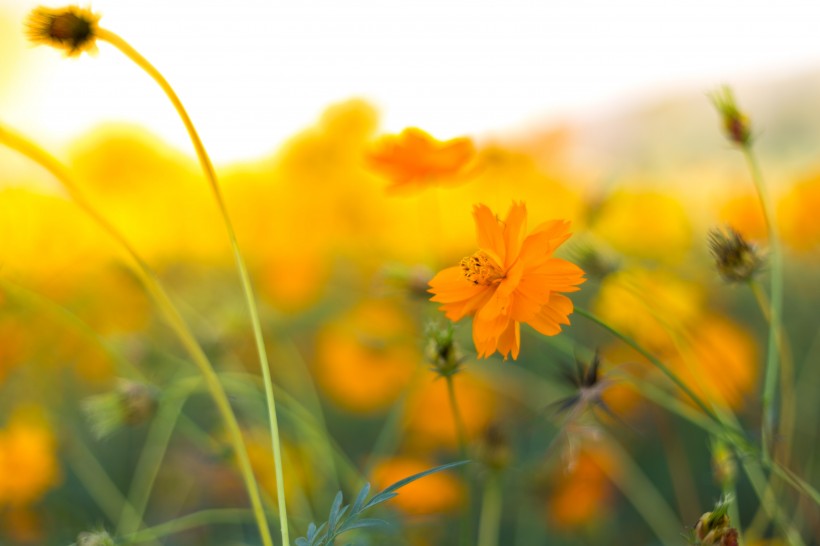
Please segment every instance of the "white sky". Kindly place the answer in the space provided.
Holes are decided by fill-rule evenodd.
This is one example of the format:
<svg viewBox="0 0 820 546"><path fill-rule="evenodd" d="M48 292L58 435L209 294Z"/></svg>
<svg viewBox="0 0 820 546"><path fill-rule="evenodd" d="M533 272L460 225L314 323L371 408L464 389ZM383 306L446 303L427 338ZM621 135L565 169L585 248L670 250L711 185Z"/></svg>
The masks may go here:
<svg viewBox="0 0 820 546"><path fill-rule="evenodd" d="M786 73L820 67L820 2L790 0L763 2L725 0L649 1L623 0L507 1L457 0L290 0L97 0L89 6L104 16L100 24L126 38L164 73L180 95L212 156L217 162L256 157L275 149L286 137L311 124L329 104L356 96L372 100L382 112L382 130L393 132L411 124L442 138L465 134L479 135L552 120L571 119L650 92L689 88L698 93L741 77ZM138 121L181 149L191 151L182 126L158 88L119 53L105 43L95 58L65 59L51 48L31 48L0 38L0 45L17 57L0 52L0 120L61 148L75 135L104 119ZM0 15L21 20L39 1L0 0ZM0 32L22 34L21 26L3 22Z"/></svg>

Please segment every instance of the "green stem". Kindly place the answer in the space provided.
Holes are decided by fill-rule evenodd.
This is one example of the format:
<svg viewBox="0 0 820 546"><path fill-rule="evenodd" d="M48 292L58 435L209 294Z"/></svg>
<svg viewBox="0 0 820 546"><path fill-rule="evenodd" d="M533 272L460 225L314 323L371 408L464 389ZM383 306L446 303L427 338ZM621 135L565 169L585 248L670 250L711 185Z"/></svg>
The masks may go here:
<svg viewBox="0 0 820 546"><path fill-rule="evenodd" d="M676 545L680 543L679 533L683 527L673 511L652 483L643 472L640 467L622 447L611 437L606 449L617 459L616 469L608 469L606 465L602 465L602 470L607 473L610 480L619 488L664 545Z"/></svg>
<svg viewBox="0 0 820 546"><path fill-rule="evenodd" d="M787 543L791 546L805 546L805 544L797 531L787 522L783 513L777 503L772 491L769 487L765 476L760 469L752 464L748 460L741 459L741 463L763 508L765 509L771 519L781 530L787 538Z"/></svg>
<svg viewBox="0 0 820 546"><path fill-rule="evenodd" d="M776 393L779 364L779 357L777 337L781 328L783 297L783 267L781 250L775 227L773 212L770 208L766 189L756 156L752 150L751 143L741 147L742 152L750 171L763 213L768 235L770 252L770 284L771 298L769 310L769 329L767 355L762 398L762 408L763 416L761 428L763 457L767 460L771 458L771 443L775 426L774 401Z"/></svg>
<svg viewBox="0 0 820 546"><path fill-rule="evenodd" d="M590 312L582 308L576 307L574 312L597 324L628 345L637 351L646 358L668 378L698 406L705 414L719 425L723 425L722 421L718 418L710 408L681 380L665 365L651 353L629 337L623 334Z"/></svg>
<svg viewBox="0 0 820 546"><path fill-rule="evenodd" d="M117 535L125 535L133 533L138 530L163 459L183 406L193 387L189 381L176 387L165 391L158 410L152 422L145 441L145 446L142 451L133 475L131 489L128 496L130 504L134 507L135 514L124 511L117 527Z"/></svg>
<svg viewBox="0 0 820 546"><path fill-rule="evenodd" d="M462 460L467 460L467 444L465 428L456 397L454 383L454 375L444 375L447 384L448 396L452 414L456 429L460 456ZM461 526L460 541L463 546L470 543L471 495L467 495L466 504L461 522ZM468 488L471 490L469 476L466 467L462 467L462 475Z"/></svg>
<svg viewBox="0 0 820 546"><path fill-rule="evenodd" d="M467 445L465 428L456 397L453 376L451 375L446 375L445 378L447 384L448 396L450 406L456 430L460 457L463 459L467 459Z"/></svg>
<svg viewBox="0 0 820 546"><path fill-rule="evenodd" d="M277 497L283 546L290 545L289 535L280 438L272 380L257 307L249 274L240 250L235 232L223 197L218 183L215 170L202 142L186 110L170 84L156 68L127 42L116 34L106 29L98 28L97 38L106 41L118 49L127 57L143 70L159 85L174 107L182 121L188 133L217 204L229 238L251 322L262 374L264 381L277 487Z"/></svg>
<svg viewBox="0 0 820 546"><path fill-rule="evenodd" d="M501 475L497 472L492 471L486 478L483 493L479 527L478 546L496 546L498 541L502 511L502 498Z"/></svg>
<svg viewBox="0 0 820 546"><path fill-rule="evenodd" d="M91 205L72 178L60 162L29 140L0 127L0 142L28 157L50 172L63 186L77 206L82 210L125 250L131 259L129 264L159 309L202 374L214 401L228 431L230 440L238 459L239 469L245 483L263 542L264 546L273 546L259 491L239 424L223 388L211 363L163 287L156 274L121 233Z"/></svg>
<svg viewBox="0 0 820 546"><path fill-rule="evenodd" d="M110 522L116 523L122 513L127 513L136 519L141 526L141 517L138 517L134 508L124 497L117 487L111 480L103 467L83 442L76 438L68 445L67 454L67 459L72 469L82 483L85 489L91 496ZM153 543L153 539L147 540Z"/></svg>
<svg viewBox="0 0 820 546"><path fill-rule="evenodd" d="M253 514L246 509L208 509L189 514L159 525L144 529L138 532L122 537L123 544L140 544L147 541L152 541L165 536L185 531L194 528L214 524L236 524L253 519Z"/></svg>

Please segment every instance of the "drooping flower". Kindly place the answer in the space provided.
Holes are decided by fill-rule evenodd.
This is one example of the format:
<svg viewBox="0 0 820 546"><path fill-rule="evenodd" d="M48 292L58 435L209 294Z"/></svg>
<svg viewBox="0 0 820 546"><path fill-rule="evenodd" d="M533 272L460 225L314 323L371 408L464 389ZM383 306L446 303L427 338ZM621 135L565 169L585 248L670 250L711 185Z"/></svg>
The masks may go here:
<svg viewBox="0 0 820 546"><path fill-rule="evenodd" d="M497 218L486 205L476 205L474 210L479 250L474 254L461 260L459 265L442 270L430 281L432 300L442 304L441 308L449 319L456 321L468 315L473 315L473 338L479 357L488 357L498 350L506 359L510 352L515 360L520 350L520 323L527 323L542 334L551 336L561 332L561 324L569 324L568 316L574 309L570 299L559 293L578 291L577 286L585 281L583 271L576 265L553 256L553 252L569 237L569 221L555 220L542 223L526 236L527 211L524 203L513 203L504 221Z"/></svg>
<svg viewBox="0 0 820 546"><path fill-rule="evenodd" d="M70 6L58 9L53 9L40 6L33 10L26 21L26 32L29 39L34 43L48 45L65 51L66 56L73 57L79 56L84 51L91 53L96 51L97 26L100 16L86 9L75 6Z"/></svg>
<svg viewBox="0 0 820 546"><path fill-rule="evenodd" d="M392 185L388 187L389 191L407 189L442 183L456 183L462 180L475 155L475 148L470 138L462 137L440 142L419 128L407 128L398 135L388 135L381 138L374 146L367 156L368 163L375 170L393 181Z"/></svg>

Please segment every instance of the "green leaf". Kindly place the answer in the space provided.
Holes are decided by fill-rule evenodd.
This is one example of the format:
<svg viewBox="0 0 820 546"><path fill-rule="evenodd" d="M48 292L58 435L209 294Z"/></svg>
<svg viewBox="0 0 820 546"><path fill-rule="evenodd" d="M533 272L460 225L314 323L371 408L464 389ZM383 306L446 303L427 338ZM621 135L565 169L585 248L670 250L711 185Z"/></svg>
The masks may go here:
<svg viewBox="0 0 820 546"><path fill-rule="evenodd" d="M367 509L396 496L395 491L419 479L434 473L465 464L470 460L464 460L439 466L413 475L394 483L383 490L372 498L363 509Z"/></svg>

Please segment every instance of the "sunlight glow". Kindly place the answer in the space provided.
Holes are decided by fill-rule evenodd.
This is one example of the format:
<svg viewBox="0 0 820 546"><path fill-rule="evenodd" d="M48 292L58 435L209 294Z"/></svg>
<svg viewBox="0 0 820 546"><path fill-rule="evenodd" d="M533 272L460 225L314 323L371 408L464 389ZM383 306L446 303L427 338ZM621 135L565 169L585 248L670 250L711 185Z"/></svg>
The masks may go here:
<svg viewBox="0 0 820 546"><path fill-rule="evenodd" d="M579 1L570 3L465 1L408 3L395 0L280 2L248 0L229 10L225 3L199 0L145 0L138 3L98 0L90 7L103 15L101 24L126 38L164 73L182 98L214 159L219 162L255 157L273 151L284 139L310 124L331 103L357 96L373 101L383 112L383 130L398 131L411 124L444 138L502 130L570 117L581 117L639 94L682 88L707 89L727 81L808 69L820 62L820 35L816 31L811 7L795 0L770 5L726 0L667 3ZM19 59L0 64L2 118L12 124L26 124L30 132L55 147L106 119L141 123L182 150L189 150L187 138L171 107L151 81L105 43L95 58L65 59L49 48L32 48L23 43L21 20L38 2L27 0L0 0L4 47Z"/></svg>

